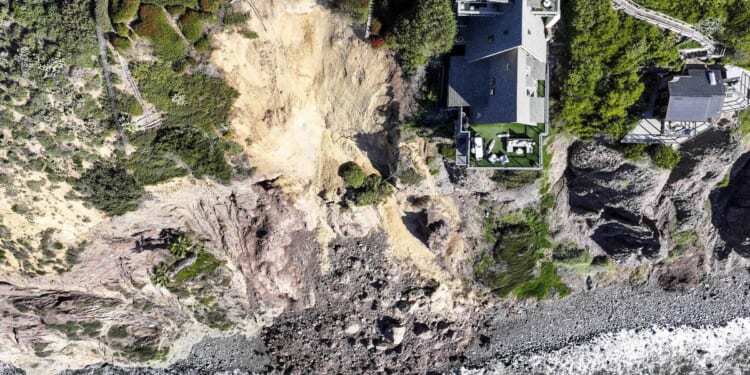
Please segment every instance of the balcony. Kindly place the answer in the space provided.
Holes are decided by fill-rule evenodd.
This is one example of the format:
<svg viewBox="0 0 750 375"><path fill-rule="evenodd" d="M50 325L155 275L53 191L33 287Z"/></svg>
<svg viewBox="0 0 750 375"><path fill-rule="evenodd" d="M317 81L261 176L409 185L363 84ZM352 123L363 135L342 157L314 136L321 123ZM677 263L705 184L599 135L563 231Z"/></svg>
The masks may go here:
<svg viewBox="0 0 750 375"><path fill-rule="evenodd" d="M559 0L528 0L528 6L532 9L532 13L539 15L553 15L558 14L560 9L559 4Z"/></svg>
<svg viewBox="0 0 750 375"><path fill-rule="evenodd" d="M508 0L500 1L485 1L481 0L461 1L457 1L457 10L458 16L480 16L491 17L503 14L501 8L503 4L507 4Z"/></svg>

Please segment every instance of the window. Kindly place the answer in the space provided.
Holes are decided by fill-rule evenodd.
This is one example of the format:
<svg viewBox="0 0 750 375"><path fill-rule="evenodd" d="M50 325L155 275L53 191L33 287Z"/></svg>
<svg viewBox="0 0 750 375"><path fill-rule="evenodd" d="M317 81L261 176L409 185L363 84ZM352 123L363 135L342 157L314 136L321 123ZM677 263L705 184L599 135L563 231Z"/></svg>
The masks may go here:
<svg viewBox="0 0 750 375"><path fill-rule="evenodd" d="M494 35L490 35L489 37L488 35L487 42L490 44L494 43Z"/></svg>
<svg viewBox="0 0 750 375"><path fill-rule="evenodd" d="M491 77L490 80L490 86L494 86L496 82L494 77Z"/></svg>
<svg viewBox="0 0 750 375"><path fill-rule="evenodd" d="M506 71L510 71L511 69L511 64L507 64L506 67Z"/></svg>
<svg viewBox="0 0 750 375"><path fill-rule="evenodd" d="M496 89L492 88L491 87L489 95L492 96L496 95L495 94L495 90Z"/></svg>

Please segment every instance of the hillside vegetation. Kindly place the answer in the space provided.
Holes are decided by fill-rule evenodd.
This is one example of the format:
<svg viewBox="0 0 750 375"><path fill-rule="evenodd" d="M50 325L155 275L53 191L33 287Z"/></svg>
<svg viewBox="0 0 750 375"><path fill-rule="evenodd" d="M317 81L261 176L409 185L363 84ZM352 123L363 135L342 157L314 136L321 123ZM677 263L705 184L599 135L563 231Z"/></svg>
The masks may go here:
<svg viewBox="0 0 750 375"><path fill-rule="evenodd" d="M640 111L633 106L642 98L645 88L642 78L647 66L652 65L664 67L678 65L678 55L675 37L668 35L654 26L637 20L613 9L609 2L596 0L574 0L564 3L564 16L567 26L565 37L569 46L564 59L566 71L562 83L559 105L559 117L565 127L577 136L590 137L602 133L618 138L627 133L639 117Z"/></svg>
<svg viewBox="0 0 750 375"><path fill-rule="evenodd" d="M226 154L232 150L232 144L222 136L227 133L226 125L231 107L238 94L220 78L210 76L196 69L206 56L200 54L210 47L206 38L207 25L217 21L216 14L223 2L203 0L163 0L159 1L113 0L110 4L110 15L116 35L110 37L113 46L127 55L134 41L141 37L149 41L156 61L130 63L131 72L144 99L163 115L161 127L144 131L132 130L126 135L136 150L131 155L118 154L114 165L103 169L99 164L88 170L75 185L82 197L110 215L118 215L137 207L137 202L144 185L160 183L176 177L191 175L197 178L212 177L226 183L231 179L233 169ZM139 116L143 111L133 97L119 93L117 109L126 116ZM133 187L122 194L101 194L115 183ZM246 20L246 16L227 6L222 13L230 18Z"/></svg>
<svg viewBox="0 0 750 375"><path fill-rule="evenodd" d="M750 54L750 35L747 30L750 25L750 2L743 0L686 1L682 0L636 0L640 4L654 10L668 14L675 17L697 25L703 25L712 28L717 39L726 44L730 48Z"/></svg>

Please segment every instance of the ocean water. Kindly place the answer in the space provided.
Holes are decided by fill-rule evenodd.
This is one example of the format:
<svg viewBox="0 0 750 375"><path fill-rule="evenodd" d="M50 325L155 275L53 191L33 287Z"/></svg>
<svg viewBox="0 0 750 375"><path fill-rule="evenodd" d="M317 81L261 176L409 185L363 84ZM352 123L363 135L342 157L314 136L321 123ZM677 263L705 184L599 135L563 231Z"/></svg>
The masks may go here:
<svg viewBox="0 0 750 375"><path fill-rule="evenodd" d="M703 374L750 374L750 319L740 317L723 326L699 328L681 327L655 327L643 330L628 330L602 335L587 342L566 347L552 352L523 355L516 357L512 360L498 361L481 370L462 370L460 374L483 375L524 374Z"/></svg>

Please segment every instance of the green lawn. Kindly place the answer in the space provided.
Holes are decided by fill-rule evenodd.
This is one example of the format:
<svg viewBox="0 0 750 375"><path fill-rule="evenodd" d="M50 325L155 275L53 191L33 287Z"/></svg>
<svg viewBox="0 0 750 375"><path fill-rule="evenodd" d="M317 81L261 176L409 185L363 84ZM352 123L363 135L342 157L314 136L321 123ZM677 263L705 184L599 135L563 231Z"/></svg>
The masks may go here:
<svg viewBox="0 0 750 375"><path fill-rule="evenodd" d="M486 148L490 141L494 139L495 143L492 152L501 155L507 155L509 159L509 163L505 165L495 164L491 164L487 159L488 155L482 160L477 161L472 154L471 161L471 166L476 167L538 167L540 145L539 136L544 130L544 124L539 124L536 126L532 126L516 123L497 123L495 124L484 124L471 126L470 130L473 136L478 133L483 139ZM533 153L520 156L513 153L507 153L505 147L507 139L497 138L497 134L509 133L511 138L527 138L537 142Z"/></svg>

